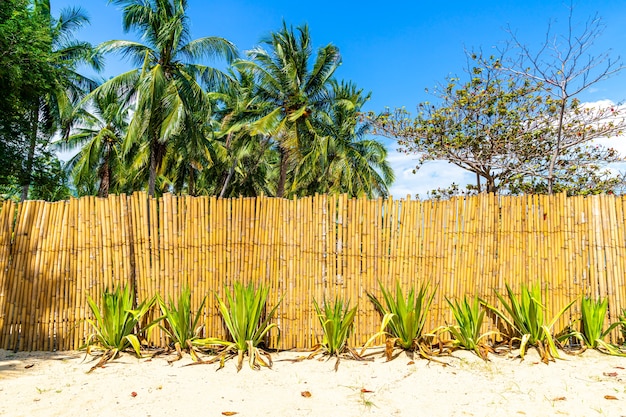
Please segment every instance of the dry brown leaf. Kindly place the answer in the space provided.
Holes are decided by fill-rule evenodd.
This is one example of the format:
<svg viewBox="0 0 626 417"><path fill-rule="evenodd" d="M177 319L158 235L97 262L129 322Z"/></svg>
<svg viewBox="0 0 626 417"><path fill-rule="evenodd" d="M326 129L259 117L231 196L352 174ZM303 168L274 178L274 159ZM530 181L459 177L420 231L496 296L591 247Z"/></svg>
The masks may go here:
<svg viewBox="0 0 626 417"><path fill-rule="evenodd" d="M221 414L225 416L232 416L238 414L238 412L230 411L223 411Z"/></svg>
<svg viewBox="0 0 626 417"><path fill-rule="evenodd" d="M605 376L614 377L615 377L619 374L616 372L603 372L603 375Z"/></svg>
<svg viewBox="0 0 626 417"><path fill-rule="evenodd" d="M301 391L301 396L307 398L309 398L313 395L308 391L303 391L302 393Z"/></svg>
<svg viewBox="0 0 626 417"><path fill-rule="evenodd" d="M618 400L618 398L612 395L605 395L604 398L608 400Z"/></svg>
<svg viewBox="0 0 626 417"><path fill-rule="evenodd" d="M28 369L34 367L34 364L30 364L28 365L27 365L23 368Z"/></svg>
<svg viewBox="0 0 626 417"><path fill-rule="evenodd" d="M618 369L622 369L622 370L626 368L619 366L615 366L614 368Z"/></svg>
<svg viewBox="0 0 626 417"><path fill-rule="evenodd" d="M371 393L374 392L365 388L362 388L361 391L361 393Z"/></svg>
<svg viewBox="0 0 626 417"><path fill-rule="evenodd" d="M566 400L566 397L557 397L552 400L553 401L562 401Z"/></svg>
<svg viewBox="0 0 626 417"><path fill-rule="evenodd" d="M414 361L410 361L406 364L409 365L413 365L416 363Z"/></svg>

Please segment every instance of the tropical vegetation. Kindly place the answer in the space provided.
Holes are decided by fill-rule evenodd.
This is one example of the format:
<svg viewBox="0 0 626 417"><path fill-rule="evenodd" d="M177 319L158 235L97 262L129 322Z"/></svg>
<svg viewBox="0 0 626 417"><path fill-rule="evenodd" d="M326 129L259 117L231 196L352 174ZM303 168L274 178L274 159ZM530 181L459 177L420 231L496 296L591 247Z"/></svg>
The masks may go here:
<svg viewBox="0 0 626 417"><path fill-rule="evenodd" d="M115 359L120 353L129 348L133 349L137 356L141 356L141 346L140 337L157 324L158 320L142 326L142 320L156 302L156 296L141 302L135 308L135 295L134 290L127 286L116 288L112 291L105 289L101 295L100 306L91 296L87 296L87 302L94 319L85 319L94 331L88 335L84 348L88 354L95 350L100 350L104 351L98 363L91 368L90 372L103 365L110 360Z"/></svg>
<svg viewBox="0 0 626 417"><path fill-rule="evenodd" d="M222 347L221 351L210 363L219 360L221 369L224 365L225 361L237 356L237 371L241 370L245 354L252 369L258 369L262 366L272 368L272 358L260 345L266 342L266 338L273 329L279 330L278 326L272 321L280 304L280 300L269 310L265 310L268 299L269 287L261 284L256 288L252 281L245 285L240 282L234 282L232 290L225 288L225 299L216 294L219 311L231 340L212 338L201 340L200 343L218 346Z"/></svg>
<svg viewBox="0 0 626 417"><path fill-rule="evenodd" d="M377 310L382 316L388 332L386 340L386 354L388 360L392 359L395 346L407 351L416 352L421 356L430 357L430 352L428 338L432 338L433 334L426 333L425 329L426 319L435 294L434 290L430 292L428 283L421 284L416 292L414 287L410 288L405 297L400 282L396 282L395 293L379 283L382 296L382 302L372 293L367 294Z"/></svg>
<svg viewBox="0 0 626 417"><path fill-rule="evenodd" d="M0 148L6 163L0 171L0 191L4 197L24 200L29 198L60 199L74 196L131 193L141 189L154 196L169 192L193 195L293 197L322 193L346 193L352 196L385 197L394 178L384 145L368 134L369 124L362 121L361 112L370 95L351 82L336 79L341 60L338 46L330 44L314 50L308 25L293 27L285 22L242 57L231 42L216 35L192 39L187 0L148 1L138 0L110 0L121 9L124 31L139 34L140 40L110 40L96 46L73 39L73 31L89 23L81 8L70 8L53 18L49 0L12 0L2 6L1 14L12 17L0 25L0 32L6 35L2 45L31 64L26 68L20 60L2 60L2 87L14 95L1 103ZM115 53L130 62L135 68L100 82L83 77L77 70L86 64L96 70L103 70L103 58ZM57 157L58 151L73 155L63 168ZM30 35L29 47L24 46L26 39L12 33L18 29ZM36 84L22 74L32 70Z"/></svg>
<svg viewBox="0 0 626 417"><path fill-rule="evenodd" d="M549 322L546 316L546 308L542 302L540 285L536 283L531 285L522 285L519 297L507 283L506 286L508 300L496 290L496 295L503 307L504 311L483 300L480 301L507 325L506 334L512 343L519 342L520 357L524 358L527 348L532 345L538 350L542 361L546 363L560 357L557 347L558 341L553 327L559 318L577 301L575 299L563 307Z"/></svg>

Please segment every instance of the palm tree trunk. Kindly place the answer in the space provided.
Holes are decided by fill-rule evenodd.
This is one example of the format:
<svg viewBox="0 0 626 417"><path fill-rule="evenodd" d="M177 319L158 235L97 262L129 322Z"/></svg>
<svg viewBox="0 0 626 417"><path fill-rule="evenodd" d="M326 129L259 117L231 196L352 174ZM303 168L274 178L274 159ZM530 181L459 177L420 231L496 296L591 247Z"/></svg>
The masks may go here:
<svg viewBox="0 0 626 417"><path fill-rule="evenodd" d="M101 168L101 173L100 184L98 194L98 196L104 198L108 197L110 185L111 171L110 166L107 159L104 164Z"/></svg>
<svg viewBox="0 0 626 417"><path fill-rule="evenodd" d="M31 111L31 123L30 140L27 157L24 168L22 186L21 201L27 200L32 179L32 172L33 168L35 151L37 142L38 128L39 104L38 102Z"/></svg>
<svg viewBox="0 0 626 417"><path fill-rule="evenodd" d="M151 151L150 158L149 176L148 187L148 194L150 197L154 197L155 193L156 173L156 156L154 151Z"/></svg>
<svg viewBox="0 0 626 417"><path fill-rule="evenodd" d="M284 194L286 179L288 164L288 154L287 150L279 146L280 158L280 173L279 180L277 188L276 196L280 198L284 197Z"/></svg>

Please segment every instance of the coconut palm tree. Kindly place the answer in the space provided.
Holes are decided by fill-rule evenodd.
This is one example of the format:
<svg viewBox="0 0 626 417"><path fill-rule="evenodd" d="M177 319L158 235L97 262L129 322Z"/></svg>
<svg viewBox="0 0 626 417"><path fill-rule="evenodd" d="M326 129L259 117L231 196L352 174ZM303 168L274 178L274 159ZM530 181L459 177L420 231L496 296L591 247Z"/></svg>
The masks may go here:
<svg viewBox="0 0 626 417"><path fill-rule="evenodd" d="M219 166L217 174L218 181L215 194L221 197L242 195L246 196L267 195L274 195L276 190L278 161L276 149L269 136L253 132L255 123L272 109L272 103L265 101L258 95L254 74L242 68L232 68L230 74L232 81L226 88L219 92L211 93L212 97L220 103L216 118L220 122L215 135L222 141L226 155L223 165Z"/></svg>
<svg viewBox="0 0 626 417"><path fill-rule="evenodd" d="M222 72L197 62L203 58L222 57L229 61L237 55L234 45L223 38L215 37L206 37L190 40L189 20L186 12L187 0L110 0L114 4L122 6L124 31L135 30L141 33L144 43L124 40L114 40L102 43L99 48L103 52L117 52L130 59L136 64L137 68L117 76L103 84L100 88L116 90L123 86L134 86L135 93L132 99L135 104L135 110L123 143L123 151L127 154L137 151L132 165L137 171L137 178L144 178L147 170L148 194L154 195L158 175L162 174L163 162L172 146L172 142L183 140L190 134L197 139L201 136L202 125L194 114L204 114L209 106L206 95L198 82L213 86L228 80ZM189 146L202 148L208 144L202 140L194 140ZM202 155L205 149L193 149L193 155Z"/></svg>
<svg viewBox="0 0 626 417"><path fill-rule="evenodd" d="M66 166L70 173L79 195L90 194L96 190L99 197L107 197L111 188L118 190L125 176L123 172L124 161L122 160L121 149L122 138L125 136L128 125L130 109L125 106L124 91L117 92L109 90L107 94L94 94L91 101L85 106L77 109L73 120L76 126L68 137L57 142L60 150L69 151L80 150L68 162Z"/></svg>
<svg viewBox="0 0 626 417"><path fill-rule="evenodd" d="M91 44L75 40L72 35L73 32L88 23L88 18L80 8L67 8L62 10L58 18L52 18L49 0L33 0L33 14L50 32L50 47L51 77L50 81L51 87L45 95L38 98L32 105L30 117L30 143L24 163L21 200L27 199L32 179L33 166L38 144L45 148L54 134L62 130L67 134L74 105L91 89L95 87L96 83L78 73L76 69L79 64L87 64L98 71L102 67L101 56L95 52Z"/></svg>
<svg viewBox="0 0 626 417"><path fill-rule="evenodd" d="M248 60L241 60L235 63L238 68L249 71L255 76L257 84L256 95L262 100L270 104L264 115L251 126L250 134L269 137L274 142L279 153L279 174L276 195L281 197L294 193L295 187L289 175L316 141L321 140L311 121L326 103L331 79L340 62L339 49L331 44L319 49L314 58L308 26L304 25L295 30L284 22L281 31L271 33L269 37L261 42L269 48L258 47L248 52Z"/></svg>
<svg viewBox="0 0 626 417"><path fill-rule="evenodd" d="M384 145L377 140L367 137L370 127L368 123L359 123L359 114L363 106L369 98L369 94L365 95L362 90L352 83L331 81L332 95L327 98L327 111L321 112L314 123L322 140L316 142L316 146L311 148L294 171L297 182L308 185L309 193L345 193L355 197L368 196L366 197L388 196L388 188L394 180L393 171L387 160L387 151Z"/></svg>

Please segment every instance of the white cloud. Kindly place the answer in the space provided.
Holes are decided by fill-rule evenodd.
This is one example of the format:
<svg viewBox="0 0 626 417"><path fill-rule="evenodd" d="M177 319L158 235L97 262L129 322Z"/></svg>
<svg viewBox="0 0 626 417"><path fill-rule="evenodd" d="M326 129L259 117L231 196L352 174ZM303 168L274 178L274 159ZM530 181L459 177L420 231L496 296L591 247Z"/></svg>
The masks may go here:
<svg viewBox="0 0 626 417"><path fill-rule="evenodd" d="M465 185L474 182L475 178L473 174L456 166L446 162L440 161L433 161L425 163L414 175L413 171L418 163L418 156L414 154L406 154L390 149L388 159L396 175L396 180L390 189L391 195L396 199L405 198L409 194L413 199L418 193L421 199L426 198L427 192L440 187L447 187L454 183L459 184L461 188L465 188Z"/></svg>

